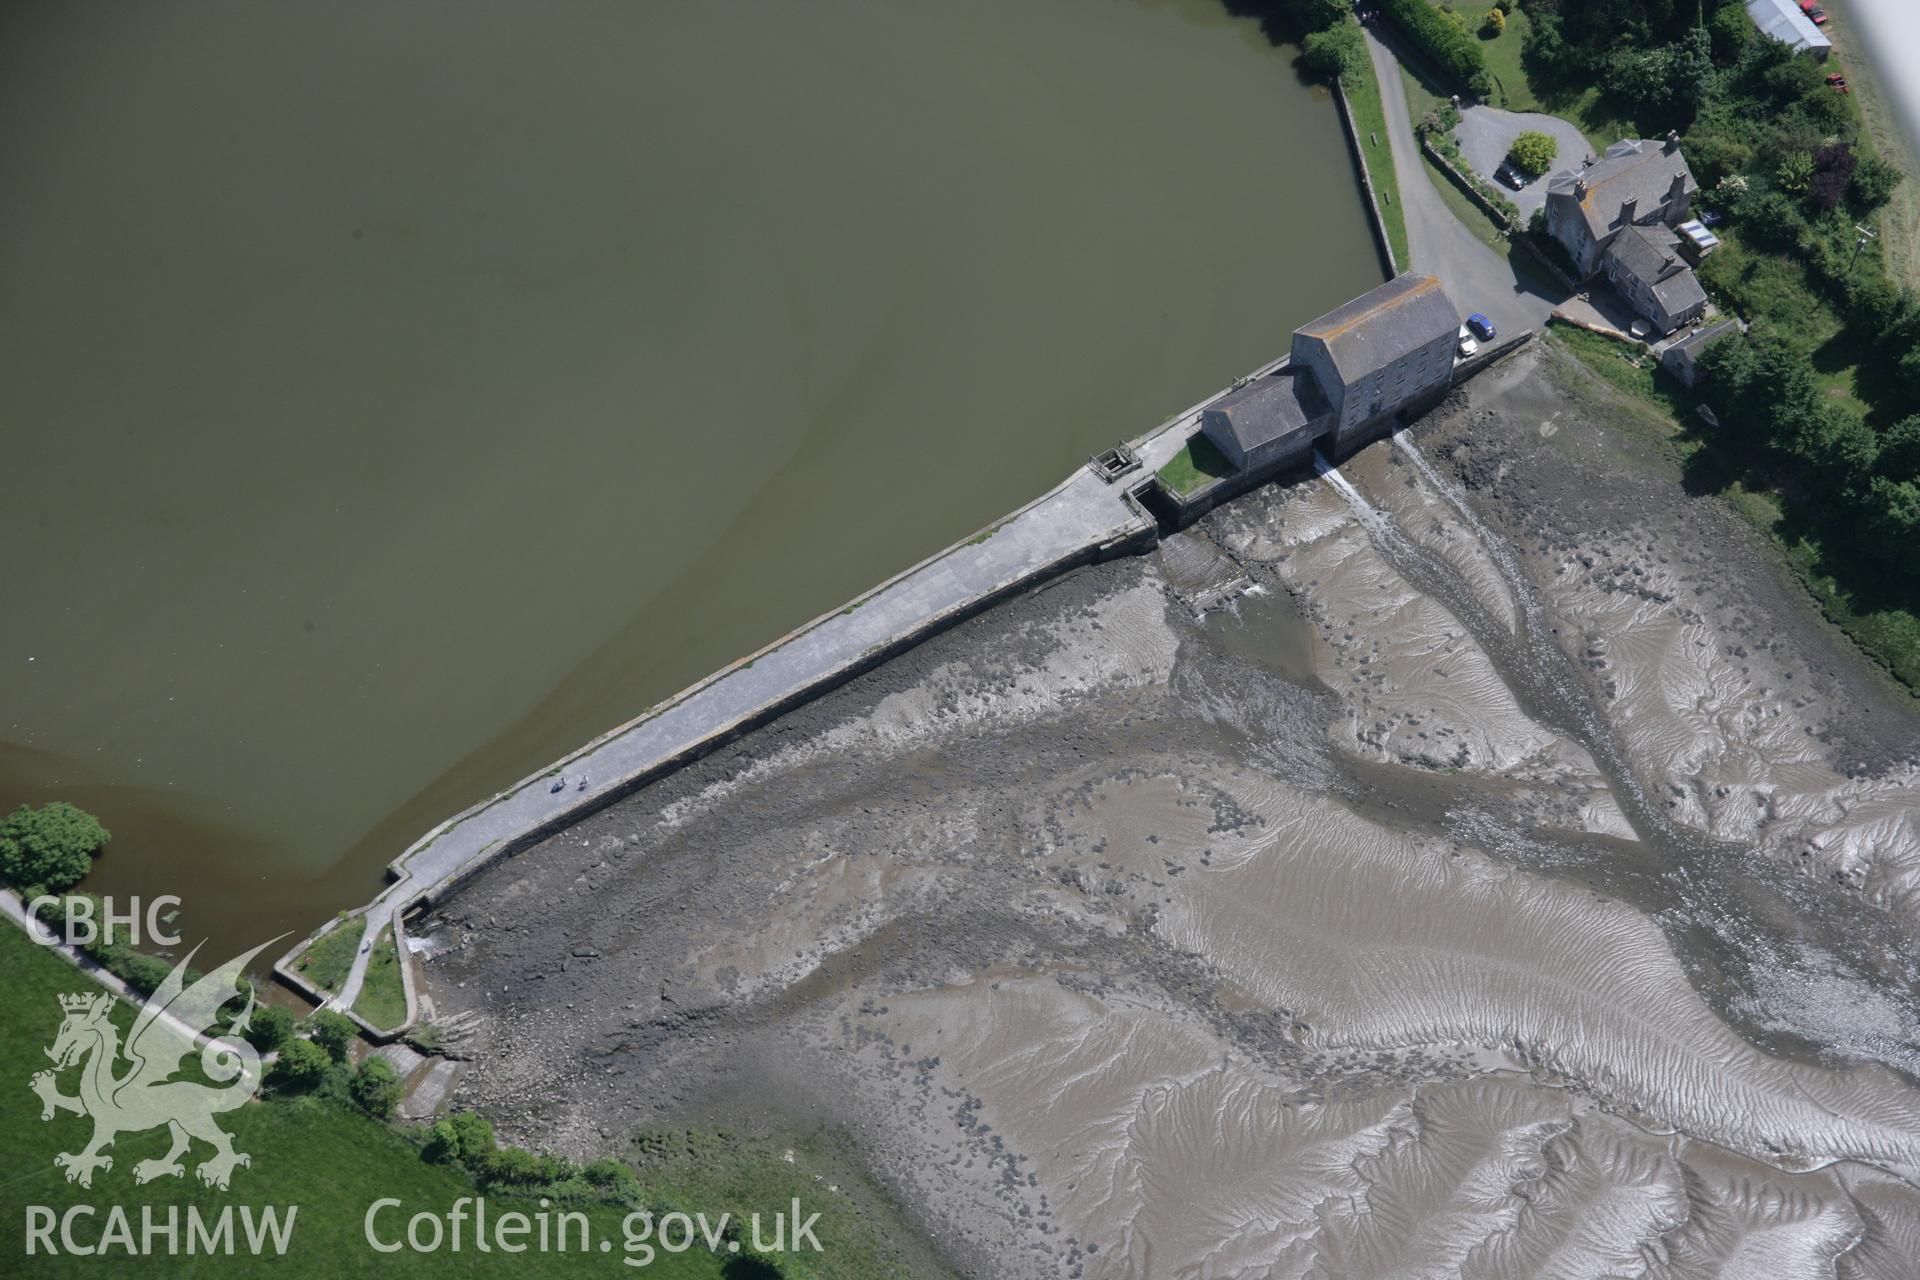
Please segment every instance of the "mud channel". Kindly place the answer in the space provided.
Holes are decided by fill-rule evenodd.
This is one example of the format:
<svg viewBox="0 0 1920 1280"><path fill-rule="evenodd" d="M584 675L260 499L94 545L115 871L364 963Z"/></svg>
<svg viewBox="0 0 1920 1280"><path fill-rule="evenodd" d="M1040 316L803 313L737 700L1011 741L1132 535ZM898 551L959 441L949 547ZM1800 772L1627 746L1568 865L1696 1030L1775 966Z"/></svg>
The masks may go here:
<svg viewBox="0 0 1920 1280"><path fill-rule="evenodd" d="M619 1151L634 1131L688 1123L839 1128L951 1266L984 1276L1906 1276L1920 1268L1920 1066L1914 941L1920 930L1920 722L1910 701L1835 637L1724 510L1687 496L1626 405L1550 345L1535 343L1402 434L1348 461L1337 484L1307 475L1231 503L1145 558L1082 570L991 612L482 876L423 924L436 1012L466 1014L471 1062L458 1096L518 1139L582 1154Z"/></svg>

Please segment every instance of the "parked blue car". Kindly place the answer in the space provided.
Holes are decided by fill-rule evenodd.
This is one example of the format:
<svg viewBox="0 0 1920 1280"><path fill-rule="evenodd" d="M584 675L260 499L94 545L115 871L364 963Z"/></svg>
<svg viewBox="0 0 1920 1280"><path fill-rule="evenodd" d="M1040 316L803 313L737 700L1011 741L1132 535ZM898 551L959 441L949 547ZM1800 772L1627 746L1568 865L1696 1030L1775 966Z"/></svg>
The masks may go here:
<svg viewBox="0 0 1920 1280"><path fill-rule="evenodd" d="M1491 341L1496 335L1495 327L1489 318L1483 313L1474 313L1466 318L1466 324L1481 341Z"/></svg>

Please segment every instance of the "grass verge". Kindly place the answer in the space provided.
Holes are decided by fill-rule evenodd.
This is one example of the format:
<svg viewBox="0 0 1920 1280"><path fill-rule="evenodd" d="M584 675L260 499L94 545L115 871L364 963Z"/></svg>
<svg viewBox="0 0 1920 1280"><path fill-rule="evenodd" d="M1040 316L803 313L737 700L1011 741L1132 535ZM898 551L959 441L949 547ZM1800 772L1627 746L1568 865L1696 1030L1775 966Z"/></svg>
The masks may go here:
<svg viewBox="0 0 1920 1280"><path fill-rule="evenodd" d="M391 924L382 928L373 948L361 990L352 1010L375 1028L386 1029L398 1026L405 1018L406 1005L400 959Z"/></svg>
<svg viewBox="0 0 1920 1280"><path fill-rule="evenodd" d="M1394 257L1402 272L1410 268L1410 253L1400 190L1379 86L1370 61L1342 77L1342 85L1355 126L1357 143L1366 158L1367 170Z"/></svg>
<svg viewBox="0 0 1920 1280"><path fill-rule="evenodd" d="M1157 474L1176 493L1184 497L1192 494L1207 484L1231 474L1233 469L1230 463L1204 435L1196 434Z"/></svg>
<svg viewBox="0 0 1920 1280"><path fill-rule="evenodd" d="M294 969L303 978L324 990L337 991L349 974L363 930L361 919L346 919L330 930L295 961Z"/></svg>

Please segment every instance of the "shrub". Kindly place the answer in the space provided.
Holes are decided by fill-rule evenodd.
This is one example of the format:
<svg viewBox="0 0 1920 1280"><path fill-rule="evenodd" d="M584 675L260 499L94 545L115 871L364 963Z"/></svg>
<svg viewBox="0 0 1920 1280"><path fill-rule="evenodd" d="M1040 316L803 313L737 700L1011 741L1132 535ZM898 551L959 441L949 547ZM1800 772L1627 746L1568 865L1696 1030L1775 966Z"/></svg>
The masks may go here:
<svg viewBox="0 0 1920 1280"><path fill-rule="evenodd" d="M269 1082L279 1088L291 1091L305 1091L313 1088L326 1078L332 1066L331 1059L324 1049L310 1041L302 1039L293 1039L282 1047L268 1077Z"/></svg>
<svg viewBox="0 0 1920 1280"><path fill-rule="evenodd" d="M1514 140L1507 157L1512 165L1530 178L1537 177L1546 172L1557 156L1558 144L1552 136L1543 132L1530 130L1522 133Z"/></svg>
<svg viewBox="0 0 1920 1280"><path fill-rule="evenodd" d="M458 1162L475 1168L496 1149L494 1129L489 1121L473 1112L455 1112L437 1121L433 1127L422 1155L430 1161L446 1163Z"/></svg>
<svg viewBox="0 0 1920 1280"><path fill-rule="evenodd" d="M1815 172L1813 156L1805 152L1795 152L1787 155L1777 165L1773 176L1775 185L1782 191L1792 194L1802 194L1808 190Z"/></svg>
<svg viewBox="0 0 1920 1280"><path fill-rule="evenodd" d="M370 1057L361 1063L354 1073L349 1086L349 1091L355 1102L364 1110L378 1119L389 1118L403 1096L404 1089L393 1067L384 1058Z"/></svg>
<svg viewBox="0 0 1920 1280"><path fill-rule="evenodd" d="M628 1196L638 1192L640 1185L637 1177L631 1168L622 1161L610 1157L595 1160L586 1165L582 1171L584 1178L595 1188L621 1196Z"/></svg>
<svg viewBox="0 0 1920 1280"><path fill-rule="evenodd" d="M347 1059L352 1045L358 1037L358 1031L351 1019L333 1009L319 1009L309 1016L303 1026L314 1042L324 1049L334 1063L344 1063Z"/></svg>
<svg viewBox="0 0 1920 1280"><path fill-rule="evenodd" d="M1482 35L1490 38L1497 37L1503 33L1506 25L1506 18L1504 13L1498 6L1489 10L1480 29Z"/></svg>
<svg viewBox="0 0 1920 1280"><path fill-rule="evenodd" d="M1856 209L1864 213L1876 210L1888 201L1905 175L1898 167L1877 157L1869 157L1859 161L1853 171L1851 183L1851 198Z"/></svg>
<svg viewBox="0 0 1920 1280"><path fill-rule="evenodd" d="M1491 92L1491 82L1479 44L1464 30L1464 23L1454 14L1451 19L1425 0L1381 0L1382 9L1408 37L1448 74L1478 96L1485 97Z"/></svg>
<svg viewBox="0 0 1920 1280"><path fill-rule="evenodd" d="M70 804L56 801L36 809L23 805L0 823L0 876L19 888L38 886L51 893L61 892L79 881L90 869L92 858L107 844L111 834L90 814Z"/></svg>
<svg viewBox="0 0 1920 1280"><path fill-rule="evenodd" d="M1343 24L1308 34L1303 41L1302 63L1310 73L1328 80L1352 74L1364 65L1368 57L1364 39L1358 26L1352 23Z"/></svg>

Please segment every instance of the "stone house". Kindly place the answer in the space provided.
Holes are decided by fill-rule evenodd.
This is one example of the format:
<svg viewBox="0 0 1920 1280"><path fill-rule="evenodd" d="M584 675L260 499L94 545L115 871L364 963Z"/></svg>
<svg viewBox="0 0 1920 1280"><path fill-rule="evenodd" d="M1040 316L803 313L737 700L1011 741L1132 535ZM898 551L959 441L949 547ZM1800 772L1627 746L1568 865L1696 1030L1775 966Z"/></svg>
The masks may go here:
<svg viewBox="0 0 1920 1280"><path fill-rule="evenodd" d="M1663 141L1624 140L1611 145L1600 159L1580 169L1560 172L1549 180L1544 219L1548 233L1565 248L1583 279L1600 269L1602 256L1619 232L1630 226L1674 226L1687 219L1698 186L1679 148L1676 134Z"/></svg>
<svg viewBox="0 0 1920 1280"><path fill-rule="evenodd" d="M1635 224L1616 235L1602 256L1602 271L1615 290L1663 335L1703 316L1707 297L1689 265L1679 257L1680 239L1666 226L1643 227Z"/></svg>
<svg viewBox="0 0 1920 1280"><path fill-rule="evenodd" d="M1398 412L1444 392L1450 382L1461 316L1435 277L1406 273L1295 330L1287 364L1226 394L1203 410L1201 432L1237 469L1246 470L1302 460L1317 446L1342 454L1382 432Z"/></svg>

